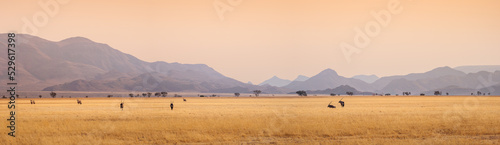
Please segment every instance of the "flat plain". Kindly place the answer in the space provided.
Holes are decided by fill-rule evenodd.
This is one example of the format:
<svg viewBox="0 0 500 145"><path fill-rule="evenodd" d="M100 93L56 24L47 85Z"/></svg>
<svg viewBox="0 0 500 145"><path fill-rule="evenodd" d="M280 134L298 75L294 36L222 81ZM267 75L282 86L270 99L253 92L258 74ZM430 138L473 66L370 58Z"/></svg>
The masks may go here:
<svg viewBox="0 0 500 145"><path fill-rule="evenodd" d="M0 99L1 134L0 139L1 144L194 144L340 144L500 144L500 97L484 96L337 96L315 96L313 97L213 97L209 98L187 97L185 102L180 98L167 97L135 98L118 97L110 98L80 98L83 104L78 105L75 98L35 98L36 104L30 104L30 98L16 99L16 138L7 135L9 113L7 107L8 99ZM346 107L341 107L338 102L342 97ZM337 108L326 108L331 101ZM119 109L120 102L124 102L124 110ZM174 105L173 111L169 106L172 101Z"/></svg>

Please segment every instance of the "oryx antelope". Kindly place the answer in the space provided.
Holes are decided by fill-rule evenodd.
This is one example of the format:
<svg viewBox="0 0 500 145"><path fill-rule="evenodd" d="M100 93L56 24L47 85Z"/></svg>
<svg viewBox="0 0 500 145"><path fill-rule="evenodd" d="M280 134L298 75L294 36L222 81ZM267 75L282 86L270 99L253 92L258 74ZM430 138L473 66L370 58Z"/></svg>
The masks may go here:
<svg viewBox="0 0 500 145"><path fill-rule="evenodd" d="M330 104L334 101L331 101L327 107L330 108L336 108L336 106Z"/></svg>
<svg viewBox="0 0 500 145"><path fill-rule="evenodd" d="M340 100L339 99L339 103L340 103L343 108L344 106L344 101L341 101L343 98Z"/></svg>

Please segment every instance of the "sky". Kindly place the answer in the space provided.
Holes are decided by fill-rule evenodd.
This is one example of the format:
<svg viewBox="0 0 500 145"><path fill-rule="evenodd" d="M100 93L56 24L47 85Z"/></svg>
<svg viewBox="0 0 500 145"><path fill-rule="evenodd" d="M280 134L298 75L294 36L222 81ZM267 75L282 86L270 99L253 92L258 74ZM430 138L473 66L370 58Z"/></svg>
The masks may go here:
<svg viewBox="0 0 500 145"><path fill-rule="evenodd" d="M259 83L274 76L291 80L300 75L313 76L325 69L330 68L347 77L364 74L369 75L386 76L428 71L436 67L447 66L453 67L465 65L500 65L500 1L496 0L305 0L150 0L134 1L112 0L101 1L93 0L25 0L7 1L3 0L0 6L1 14L0 33L11 32L31 34L53 41L58 41L77 36L85 37L97 42L107 44L114 48L148 62L160 61L190 64L206 64L226 76L245 82Z"/></svg>

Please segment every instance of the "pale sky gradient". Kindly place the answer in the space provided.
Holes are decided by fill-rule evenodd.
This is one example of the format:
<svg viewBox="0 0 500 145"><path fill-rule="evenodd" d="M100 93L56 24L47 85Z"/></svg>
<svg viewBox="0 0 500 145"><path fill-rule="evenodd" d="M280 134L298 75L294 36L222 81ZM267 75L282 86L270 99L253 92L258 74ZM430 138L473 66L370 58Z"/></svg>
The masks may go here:
<svg viewBox="0 0 500 145"><path fill-rule="evenodd" d="M387 6L390 0L245 0L237 6L230 6L235 10L224 14L224 21L220 20L213 6L214 0L149 0L135 1L113 0L100 1L94 0L65 0L69 3L59 5L60 9L46 24L38 28L37 36L54 41L76 36L82 36L97 42L108 44L114 48L149 62L158 61L207 64L226 76L245 82L259 83L275 75L287 79L293 79L298 75L312 76L327 68L332 68L341 75L349 77L360 74L372 74L383 76L422 72L441 66L482 65L500 65L500 0L400 0L403 11L399 14L393 15L388 27L381 27L380 34L371 38L371 43L359 53L351 56L351 62L347 62L339 46L340 42L353 43L355 34L354 28L359 27L363 29L366 24L375 20L369 12L373 11L388 10ZM33 21L33 15L44 11L38 3L54 0L25 0L7 1L3 0L0 6L1 14L0 32L22 32L23 18ZM217 0L226 4L228 0Z"/></svg>

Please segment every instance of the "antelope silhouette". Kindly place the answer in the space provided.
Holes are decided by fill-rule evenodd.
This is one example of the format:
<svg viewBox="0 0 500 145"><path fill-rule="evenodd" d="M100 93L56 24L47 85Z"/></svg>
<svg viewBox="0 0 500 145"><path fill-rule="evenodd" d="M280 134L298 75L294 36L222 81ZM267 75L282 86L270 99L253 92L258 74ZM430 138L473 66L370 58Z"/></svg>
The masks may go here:
<svg viewBox="0 0 500 145"><path fill-rule="evenodd" d="M330 108L336 108L336 106L330 104L334 101L331 101L327 107Z"/></svg>
<svg viewBox="0 0 500 145"><path fill-rule="evenodd" d="M341 101L343 98L341 100L340 99L338 103L340 103L343 108L344 106L344 101Z"/></svg>

